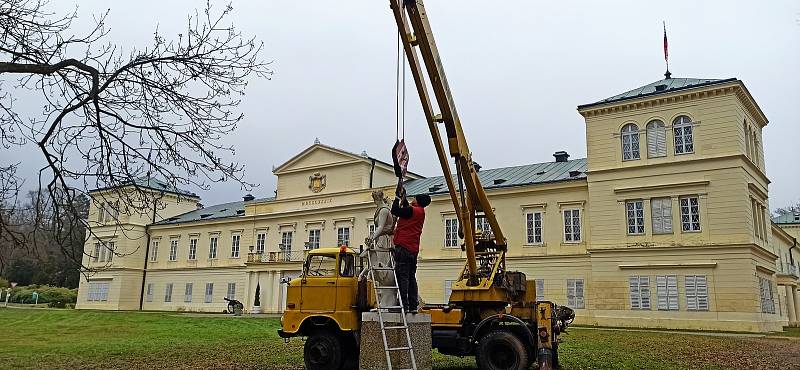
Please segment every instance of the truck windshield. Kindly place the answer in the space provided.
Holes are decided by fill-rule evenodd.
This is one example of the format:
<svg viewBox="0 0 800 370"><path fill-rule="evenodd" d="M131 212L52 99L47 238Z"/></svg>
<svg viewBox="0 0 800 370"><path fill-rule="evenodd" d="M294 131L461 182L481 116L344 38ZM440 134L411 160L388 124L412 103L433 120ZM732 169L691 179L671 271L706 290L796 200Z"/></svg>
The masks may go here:
<svg viewBox="0 0 800 370"><path fill-rule="evenodd" d="M310 257L307 266L306 276L313 277L317 277L322 276L327 277L331 277L335 276L336 272L336 258L332 256L320 255L314 255Z"/></svg>

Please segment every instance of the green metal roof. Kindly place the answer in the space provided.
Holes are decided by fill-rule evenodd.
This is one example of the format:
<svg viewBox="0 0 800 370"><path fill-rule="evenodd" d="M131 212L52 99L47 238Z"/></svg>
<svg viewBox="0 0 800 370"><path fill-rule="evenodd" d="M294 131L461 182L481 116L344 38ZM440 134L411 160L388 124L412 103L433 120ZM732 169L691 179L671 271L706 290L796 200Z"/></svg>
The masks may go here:
<svg viewBox="0 0 800 370"><path fill-rule="evenodd" d="M155 178L143 176L121 184L117 187L134 186L180 195L192 197L198 197L198 195L192 192L178 188L164 181ZM108 187L104 188L93 189L92 192L110 189L112 187Z"/></svg>
<svg viewBox="0 0 800 370"><path fill-rule="evenodd" d="M245 216L245 204L257 202L265 202L274 200L274 198L262 198L249 201L239 201L220 204L206 207L165 219L156 223L158 225L182 223L203 220L210 220L234 217Z"/></svg>
<svg viewBox="0 0 800 370"><path fill-rule="evenodd" d="M483 169L478 172L479 179L485 189L492 189L548 183L582 179L586 178L587 163L585 158L559 162L549 162L493 169ZM443 176L412 180L405 183L406 190L409 195L426 194L432 195L448 193L448 189ZM453 175L454 183L458 182Z"/></svg>
<svg viewBox="0 0 800 370"><path fill-rule="evenodd" d="M579 109L637 98L651 96L668 93L681 90L736 81L736 78L722 79L707 79L685 78L669 78L662 79L640 87L596 102L578 106Z"/></svg>
<svg viewBox="0 0 800 370"><path fill-rule="evenodd" d="M800 224L800 212L793 212L791 213L787 213L779 216L773 217L772 221L776 224Z"/></svg>

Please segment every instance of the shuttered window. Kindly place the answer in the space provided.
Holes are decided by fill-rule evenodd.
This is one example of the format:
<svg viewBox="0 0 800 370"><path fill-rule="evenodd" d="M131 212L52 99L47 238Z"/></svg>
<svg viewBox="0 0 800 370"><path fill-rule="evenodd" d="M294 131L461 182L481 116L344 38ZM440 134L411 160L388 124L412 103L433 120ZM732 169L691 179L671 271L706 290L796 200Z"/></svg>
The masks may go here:
<svg viewBox="0 0 800 370"><path fill-rule="evenodd" d="M651 308L650 299L650 295L649 276L631 276L629 279L630 303L633 310L648 310Z"/></svg>
<svg viewBox="0 0 800 370"><path fill-rule="evenodd" d="M536 296L536 300L539 301L544 301L545 299L544 292L545 282L544 284L544 279L535 279Z"/></svg>
<svg viewBox="0 0 800 370"><path fill-rule="evenodd" d="M625 203L626 211L627 233L632 235L641 234L645 233L643 204L643 200L637 200L633 201L628 201Z"/></svg>
<svg viewBox="0 0 800 370"><path fill-rule="evenodd" d="M584 295L584 279L567 279L567 296L568 306L572 308L580 309L585 308Z"/></svg>
<svg viewBox="0 0 800 370"><path fill-rule="evenodd" d="M654 234L669 234L673 232L672 225L672 211L671 207L672 203L671 198L667 197L663 198L651 198L651 208L652 228Z"/></svg>
<svg viewBox="0 0 800 370"><path fill-rule="evenodd" d="M624 126L621 131L622 155L622 160L636 160L640 159L639 132L638 125L631 123Z"/></svg>
<svg viewBox="0 0 800 370"><path fill-rule="evenodd" d="M214 285L213 283L207 283L205 289L205 293L204 302L207 303L212 303L212 300Z"/></svg>
<svg viewBox="0 0 800 370"><path fill-rule="evenodd" d="M774 299L771 281L767 278L759 277L759 286L761 302L761 312L764 313L775 314L775 308Z"/></svg>
<svg viewBox="0 0 800 370"><path fill-rule="evenodd" d="M188 303L192 302L193 290L193 283L186 283L185 288L184 302Z"/></svg>
<svg viewBox="0 0 800 370"><path fill-rule="evenodd" d="M705 275L687 275L685 278L685 291L687 303L687 310L696 311L709 311L707 280Z"/></svg>
<svg viewBox="0 0 800 370"><path fill-rule="evenodd" d="M164 302L170 302L172 301L173 283L167 283L165 289L165 295Z"/></svg>
<svg viewBox="0 0 800 370"><path fill-rule="evenodd" d="M665 276L656 276L657 290L657 300L658 310L679 310L678 297L677 275L667 275Z"/></svg>
<svg viewBox="0 0 800 370"><path fill-rule="evenodd" d="M666 156L666 129L664 123L659 120L653 120L648 123L646 127L646 136L648 152L648 158L662 157Z"/></svg>

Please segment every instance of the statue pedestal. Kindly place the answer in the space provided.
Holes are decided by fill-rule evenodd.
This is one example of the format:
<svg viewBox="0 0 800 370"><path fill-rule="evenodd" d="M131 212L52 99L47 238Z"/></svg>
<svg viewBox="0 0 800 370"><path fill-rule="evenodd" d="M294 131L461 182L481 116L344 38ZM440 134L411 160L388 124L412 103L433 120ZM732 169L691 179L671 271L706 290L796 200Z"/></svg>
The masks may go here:
<svg viewBox="0 0 800 370"><path fill-rule="evenodd" d="M359 369L364 370L381 370L388 369L378 315L376 312L363 312L360 336L360 346ZM431 318L429 314L405 314L408 325L418 370L427 370L432 368ZM394 369L402 369L411 368L411 364L408 351L394 351L391 355ZM407 345L404 330L387 330L387 339L390 347L402 347ZM389 326L402 325L402 316L398 313L383 313L384 325Z"/></svg>

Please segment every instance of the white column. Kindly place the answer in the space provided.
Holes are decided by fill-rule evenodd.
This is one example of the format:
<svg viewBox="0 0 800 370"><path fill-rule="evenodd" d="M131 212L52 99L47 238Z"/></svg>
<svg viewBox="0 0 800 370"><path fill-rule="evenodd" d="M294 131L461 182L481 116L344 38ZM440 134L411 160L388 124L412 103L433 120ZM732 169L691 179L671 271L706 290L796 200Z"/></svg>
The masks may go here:
<svg viewBox="0 0 800 370"><path fill-rule="evenodd" d="M787 314L790 327L796 325L797 319L795 303L794 294L794 290L792 286L786 284L785 288L786 294L787 310Z"/></svg>
<svg viewBox="0 0 800 370"><path fill-rule="evenodd" d="M281 306L280 308L281 301L280 297L281 289L280 281L281 277L281 273L278 271L272 271L272 281L271 285L272 295L272 303L271 307L273 312L281 312Z"/></svg>
<svg viewBox="0 0 800 370"><path fill-rule="evenodd" d="M791 289L791 295L794 301L795 311L795 315L794 326L800 326L800 315L798 315L797 309L800 308L800 295L799 295L797 290L797 286L792 286ZM788 297L787 300L788 302Z"/></svg>

